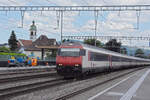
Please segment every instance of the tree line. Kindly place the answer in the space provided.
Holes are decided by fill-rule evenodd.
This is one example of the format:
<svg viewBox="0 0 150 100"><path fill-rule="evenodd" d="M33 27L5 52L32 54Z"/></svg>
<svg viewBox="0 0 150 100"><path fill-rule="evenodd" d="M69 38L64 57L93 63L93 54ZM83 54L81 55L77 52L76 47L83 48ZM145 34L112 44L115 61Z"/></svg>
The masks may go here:
<svg viewBox="0 0 150 100"><path fill-rule="evenodd" d="M123 54L127 54L128 52L126 48L124 47L122 47L122 43L117 41L116 39L112 39L110 40L104 44L98 40L96 40L96 46L102 48L112 51L117 52ZM150 56L145 56L144 51L141 49L137 49L135 52L134 56L142 58L150 58ZM86 44L93 45L94 47L95 43L95 39L85 39L84 42Z"/></svg>
<svg viewBox="0 0 150 100"><path fill-rule="evenodd" d="M96 40L96 46L102 48L116 52L123 54L127 54L128 52L126 48L122 47L122 45L120 41L119 43L116 39L112 39L105 43L105 44L98 40L92 39L85 39L84 42L86 44L93 45L94 47L95 43ZM9 48L5 47L0 47L0 52L17 52L18 45L16 44L18 43L15 33L15 31L12 31L9 39L8 40ZM144 58L150 58L149 56L145 56L144 53L145 52L141 49L137 49L135 52L134 56ZM71 41L68 39L66 40L65 38L62 42Z"/></svg>
<svg viewBox="0 0 150 100"><path fill-rule="evenodd" d="M124 47L122 47L122 43L117 41L116 39L112 39L107 42L105 44L98 40L96 40L96 45L97 47L106 49L112 51L117 52L122 54L126 54L127 56L128 52L127 49ZM150 58L150 56L145 56L144 51L142 49L138 49L136 50L134 55L130 54L132 56L134 56L142 58ZM95 46L95 39L84 39L83 43L84 42L86 44ZM61 42L68 42L71 40L67 39L65 39Z"/></svg>

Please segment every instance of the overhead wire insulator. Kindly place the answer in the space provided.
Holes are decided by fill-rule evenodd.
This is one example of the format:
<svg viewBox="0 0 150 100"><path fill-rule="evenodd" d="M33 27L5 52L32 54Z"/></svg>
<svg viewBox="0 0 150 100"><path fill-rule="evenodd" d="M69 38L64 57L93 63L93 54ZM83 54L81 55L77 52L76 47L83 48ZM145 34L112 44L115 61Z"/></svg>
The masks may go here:
<svg viewBox="0 0 150 100"><path fill-rule="evenodd" d="M94 11L95 23L95 32L97 29L97 25L98 15L98 11Z"/></svg>
<svg viewBox="0 0 150 100"><path fill-rule="evenodd" d="M23 23L24 25L23 20L24 22L24 17L25 11L21 11L21 27L18 28L23 28Z"/></svg>
<svg viewBox="0 0 150 100"><path fill-rule="evenodd" d="M118 15L120 18L120 11L119 9Z"/></svg>
<svg viewBox="0 0 150 100"><path fill-rule="evenodd" d="M42 17L43 13L41 10L41 15Z"/></svg>
<svg viewBox="0 0 150 100"><path fill-rule="evenodd" d="M136 11L137 21L137 26L136 28L138 31L139 27L140 22L139 24L140 20L140 11Z"/></svg>
<svg viewBox="0 0 150 100"><path fill-rule="evenodd" d="M56 11L56 15L57 23L57 30L59 28L60 20L60 11Z"/></svg>
<svg viewBox="0 0 150 100"><path fill-rule="evenodd" d="M7 17L8 12L6 10L5 14Z"/></svg>
<svg viewBox="0 0 150 100"><path fill-rule="evenodd" d="M80 12L79 10L78 16L80 16Z"/></svg>
<svg viewBox="0 0 150 100"><path fill-rule="evenodd" d="M95 47L96 45L96 38L97 26L98 15L98 11L94 11L95 21Z"/></svg>

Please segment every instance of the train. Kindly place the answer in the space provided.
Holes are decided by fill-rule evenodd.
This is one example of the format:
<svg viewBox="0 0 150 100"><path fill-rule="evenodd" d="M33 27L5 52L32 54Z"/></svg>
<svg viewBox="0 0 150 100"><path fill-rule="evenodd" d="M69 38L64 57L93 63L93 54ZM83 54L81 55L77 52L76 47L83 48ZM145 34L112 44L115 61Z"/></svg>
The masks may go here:
<svg viewBox="0 0 150 100"><path fill-rule="evenodd" d="M150 65L150 60L148 59L140 58L126 55L104 49L89 45L78 42L68 42L64 43L59 47L56 58L56 69L58 74L65 77L78 77L92 73L96 73L105 71L121 69L126 68L131 68L141 66L145 66Z"/></svg>

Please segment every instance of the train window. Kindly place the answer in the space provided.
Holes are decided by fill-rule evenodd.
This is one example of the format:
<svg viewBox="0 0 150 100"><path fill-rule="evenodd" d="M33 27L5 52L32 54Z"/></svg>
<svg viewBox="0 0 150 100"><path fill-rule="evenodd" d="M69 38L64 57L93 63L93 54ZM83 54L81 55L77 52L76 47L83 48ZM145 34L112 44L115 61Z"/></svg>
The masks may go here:
<svg viewBox="0 0 150 100"><path fill-rule="evenodd" d="M90 60L93 61L108 61L108 55L99 53L91 52L90 55Z"/></svg>
<svg viewBox="0 0 150 100"><path fill-rule="evenodd" d="M123 58L116 56L112 56L112 61L116 61L119 62L117 61L121 62L119 61L123 60Z"/></svg>
<svg viewBox="0 0 150 100"><path fill-rule="evenodd" d="M82 49L80 51L80 56L85 56L86 54L86 50Z"/></svg>
<svg viewBox="0 0 150 100"><path fill-rule="evenodd" d="M79 56L80 52L80 49L78 48L61 48L59 52L60 52L59 55L62 56L70 56L74 57Z"/></svg>

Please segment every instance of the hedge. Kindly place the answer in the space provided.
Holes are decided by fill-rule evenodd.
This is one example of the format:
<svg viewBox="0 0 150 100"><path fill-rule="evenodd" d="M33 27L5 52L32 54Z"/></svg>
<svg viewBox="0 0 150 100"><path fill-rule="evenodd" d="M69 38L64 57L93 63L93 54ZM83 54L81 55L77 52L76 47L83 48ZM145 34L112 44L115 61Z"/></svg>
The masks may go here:
<svg viewBox="0 0 150 100"><path fill-rule="evenodd" d="M25 54L17 53L8 53L0 52L0 55L4 55L17 56L27 56Z"/></svg>

